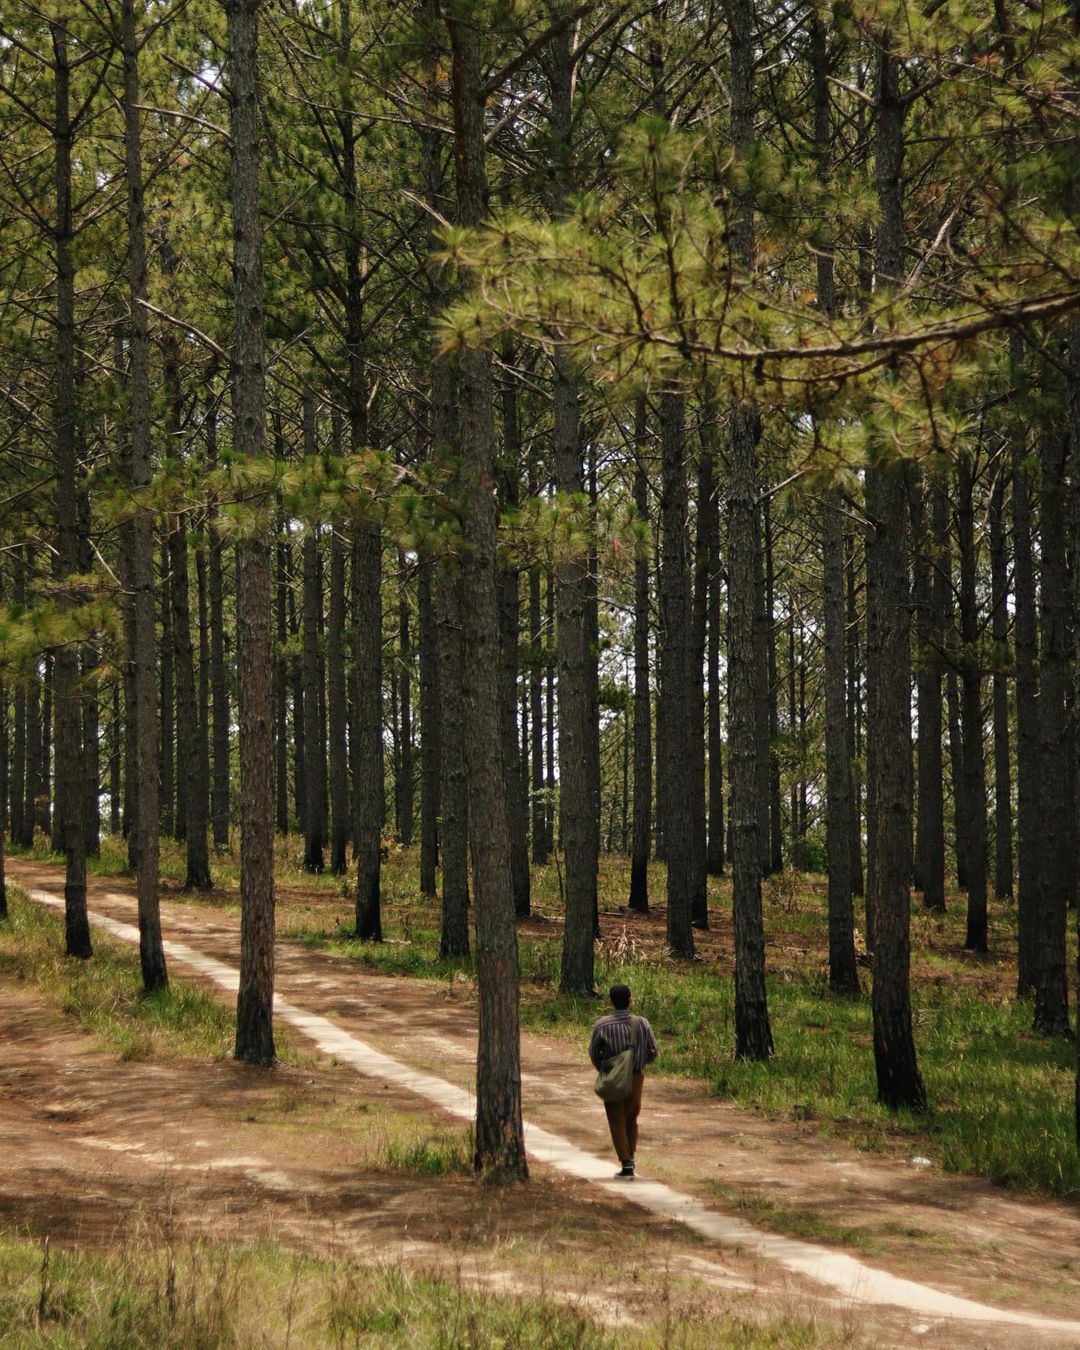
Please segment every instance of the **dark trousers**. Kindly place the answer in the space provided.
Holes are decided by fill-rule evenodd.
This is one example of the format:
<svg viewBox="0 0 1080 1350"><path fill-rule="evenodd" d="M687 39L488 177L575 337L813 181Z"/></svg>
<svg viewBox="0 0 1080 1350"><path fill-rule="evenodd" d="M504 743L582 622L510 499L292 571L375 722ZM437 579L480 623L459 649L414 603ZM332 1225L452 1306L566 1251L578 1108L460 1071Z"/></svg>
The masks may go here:
<svg viewBox="0 0 1080 1350"><path fill-rule="evenodd" d="M641 1107L644 1079L643 1072L635 1072L633 1078L633 1089L629 1098L621 1101L604 1103L613 1144L620 1162L624 1163L634 1158L638 1134L638 1118Z"/></svg>

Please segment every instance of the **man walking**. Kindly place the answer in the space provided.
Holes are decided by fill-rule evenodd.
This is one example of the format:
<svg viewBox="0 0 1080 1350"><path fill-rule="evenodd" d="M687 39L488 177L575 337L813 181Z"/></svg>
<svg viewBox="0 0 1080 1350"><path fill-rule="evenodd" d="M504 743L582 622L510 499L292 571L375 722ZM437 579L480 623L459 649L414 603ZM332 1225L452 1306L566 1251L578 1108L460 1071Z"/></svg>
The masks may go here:
<svg viewBox="0 0 1080 1350"><path fill-rule="evenodd" d="M612 1141L622 1167L614 1176L621 1180L633 1180L635 1176L635 1152L638 1133L638 1118L641 1107L645 1065L655 1060L658 1052L655 1038L648 1020L630 1012L631 992L626 984L617 984L610 989L609 995L614 1011L594 1022L589 1049L590 1062L599 1070L604 1062L623 1051L634 1049L633 1087L629 1097L620 1101L604 1101Z"/></svg>

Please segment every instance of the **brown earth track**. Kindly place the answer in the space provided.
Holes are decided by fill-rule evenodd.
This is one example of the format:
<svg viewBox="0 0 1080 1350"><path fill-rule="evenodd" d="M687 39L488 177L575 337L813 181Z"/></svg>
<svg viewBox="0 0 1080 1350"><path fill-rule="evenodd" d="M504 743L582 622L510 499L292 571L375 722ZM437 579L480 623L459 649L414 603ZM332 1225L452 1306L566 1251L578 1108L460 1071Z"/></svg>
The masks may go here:
<svg viewBox="0 0 1080 1350"><path fill-rule="evenodd" d="M595 1279L582 1272L610 1262L613 1246L625 1254L623 1277L606 1276L605 1293L622 1287L646 1300L656 1292L641 1272L666 1269L731 1299L765 1292L755 1305L833 1308L825 1291L731 1250L717 1249L619 1199L536 1166L529 1185L498 1192L457 1175L433 1180L375 1166L349 1123L349 1111L408 1114L437 1124L439 1113L416 1097L324 1060L264 1072L233 1063L119 1062L103 1053L20 983L0 976L0 1227L72 1241L113 1242L147 1229L238 1240L271 1235L308 1249L400 1258L457 1271L469 1263L478 1282L515 1287L517 1258L543 1252L549 1293L595 1305ZM766 1197L788 1213L803 1212L859 1239L849 1250L866 1263L968 1298L1045 1316L1075 1317L1080 1306L1080 1212L1065 1204L1013 1197L994 1188L817 1138L810 1125L772 1121L707 1096L700 1084L654 1077L648 1083L640 1152L642 1171L725 1210ZM278 954L278 989L289 1001L327 1016L387 1054L466 1087L472 1082L475 1033L471 984L442 985L370 973L353 962L282 941ZM590 1093L587 1065L562 1042L529 1035L523 1041L523 1086L527 1118L600 1155L607 1149L602 1115ZM930 1321L884 1309L859 1309L855 1318L874 1339L891 1344L1016 1345L1018 1330ZM235 966L238 938L236 915L169 899L164 908L167 935ZM90 908L131 922L135 910L129 887L113 879L90 879ZM62 877L55 866L11 860L11 880L57 893ZM1023 1332L1025 1344L1071 1344L1043 1333Z"/></svg>

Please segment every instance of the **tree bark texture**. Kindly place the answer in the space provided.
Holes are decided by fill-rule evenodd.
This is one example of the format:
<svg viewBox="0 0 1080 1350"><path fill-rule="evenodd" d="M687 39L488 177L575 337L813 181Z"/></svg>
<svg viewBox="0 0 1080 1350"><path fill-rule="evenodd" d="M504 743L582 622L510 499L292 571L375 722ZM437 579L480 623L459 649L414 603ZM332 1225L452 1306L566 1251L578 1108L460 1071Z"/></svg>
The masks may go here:
<svg viewBox="0 0 1080 1350"><path fill-rule="evenodd" d="M1007 461L1002 456L995 471L991 492L989 512L989 550L990 554L993 658L992 694L993 706L994 805L994 891L997 898L1012 898L1014 878L1013 851L1012 780L1010 760L1010 701L1008 671L1010 664L1009 634L1007 534L1005 516L1005 490L1009 471Z"/></svg>
<svg viewBox="0 0 1080 1350"><path fill-rule="evenodd" d="M960 636L962 645L961 685L961 711L963 731L963 783L967 832L967 928L965 946L968 950L986 951L988 946L986 789L982 705L982 670L979 617L976 592L977 574L974 505L974 466L971 454L964 452L958 460L956 521L960 576L959 599Z"/></svg>
<svg viewBox="0 0 1080 1350"><path fill-rule="evenodd" d="M496 573L495 431L489 354L473 350L461 355L459 370L459 425L464 486L462 584L464 631L464 717L466 733L471 855L475 890L479 1023L477 1061L476 1167L481 1173L503 1182L527 1177L521 1106L518 963L510 872L510 845L502 766L499 706L499 632ZM488 210L484 155L484 107L478 30L460 19L446 17L452 52L452 80L459 221L465 226L480 226Z"/></svg>
<svg viewBox="0 0 1080 1350"><path fill-rule="evenodd" d="M663 735L659 748L664 761L665 809L665 853L667 864L667 945L674 956L692 958L695 950L692 926L693 904L698 877L694 851L695 842L693 788L698 780L692 768L695 758L695 728L691 707L695 689L691 671L692 606L690 561L688 554L688 495L685 441L685 396L674 391L665 391L661 396L661 549L659 591L661 615L660 683Z"/></svg>
<svg viewBox="0 0 1080 1350"><path fill-rule="evenodd" d="M648 870L652 814L652 745L650 659L650 604L649 557L643 543L634 566L634 636L633 753L633 825L629 909L646 914L649 908ZM635 513L643 533L647 533L649 518L649 492L645 453L648 430L646 400L641 396L635 405L635 464L633 486Z"/></svg>
<svg viewBox="0 0 1080 1350"><path fill-rule="evenodd" d="M329 687L328 709L329 721L329 763L331 810L330 871L336 875L343 875L347 868L347 853L351 822L347 754L347 693L343 637L346 625L346 556L340 528L336 526L331 529L330 552L329 619L327 634L327 667Z"/></svg>
<svg viewBox="0 0 1080 1350"><path fill-rule="evenodd" d="M910 744L910 606L906 528L909 507L903 466L879 462L869 465L866 472L866 509L872 524L867 543L868 604L873 610L868 619L875 633L875 653L873 721L868 731L869 751L874 764L876 845L870 895L874 915L873 1038L879 1100L891 1107L926 1108L926 1093L916 1059L910 998L911 759L907 749ZM901 280L903 264L903 210L904 108L899 89L899 65L886 31L881 38L877 77L876 183L880 216L875 264L876 284L881 290L894 289Z"/></svg>
<svg viewBox="0 0 1080 1350"><path fill-rule="evenodd" d="M595 658L590 648L588 546L575 541L555 565L556 649L558 673L559 836L565 862L566 884L565 919L559 989L567 993L591 994L594 986L594 945L597 902L597 875L599 846L598 803L593 799L589 759L592 747L592 706L589 662ZM582 506L584 491L578 381L568 353L559 348L553 353L554 450L555 488L570 501ZM565 213L570 184L573 72L570 33L565 31L553 38L548 58L551 67L552 133L562 161L552 207L557 216Z"/></svg>
<svg viewBox="0 0 1080 1350"><path fill-rule="evenodd" d="M55 395L53 409L53 465L55 480L56 547L53 558L53 573L61 606L72 607L77 603L70 579L79 571L79 531L77 497L75 330L75 270L73 250L72 189L73 130L70 113L70 70L67 31L59 22L50 24L54 69L55 226L54 230L56 295ZM56 711L56 799L63 821L65 864L65 930L67 955L85 958L92 954L86 902L82 720L79 686L79 651L77 645L64 643L54 655L53 680Z"/></svg>
<svg viewBox="0 0 1080 1350"><path fill-rule="evenodd" d="M274 969L274 916L270 600L270 551L266 531L262 528L240 543L237 612L239 686L241 874L241 964L237 1007L236 1058L269 1066L275 1061L272 1020ZM260 142L258 127L258 0L225 0L228 39L227 74L230 121L230 182L232 209L235 342L233 357L233 440L236 453L256 461L266 452L262 234L259 210Z"/></svg>
<svg viewBox="0 0 1080 1350"><path fill-rule="evenodd" d="M773 1044L766 999L764 934L761 894L761 865L768 841L761 833L759 690L768 677L758 633L757 462L758 412L748 401L736 400L731 413L728 503L729 614L730 815L732 831L732 895L735 954L735 1057L760 1060L770 1057ZM731 129L734 155L744 161L752 152L754 111L752 7L749 0L731 0ZM734 207L733 262L743 273L753 268L754 244L753 202L749 192L742 192Z"/></svg>
<svg viewBox="0 0 1080 1350"><path fill-rule="evenodd" d="M355 656L359 750L359 775L355 785L357 804L357 875L355 933L360 940L381 942L381 840L385 807L382 726L382 532L378 524L363 522L355 526L353 583L356 599L356 633Z"/></svg>
<svg viewBox="0 0 1080 1350"><path fill-rule="evenodd" d="M1065 529L1065 443L1060 424L1053 422L1040 430L1042 564L1040 593L1039 708L1039 760L1040 782L1039 844L1040 888L1032 955L1035 1031L1047 1035L1069 1035L1066 935L1068 905L1072 899L1072 861L1064 844L1073 807L1069 797L1068 743L1069 603Z"/></svg>
<svg viewBox="0 0 1080 1350"><path fill-rule="evenodd" d="M1018 996L1025 997L1033 993L1035 956L1034 949L1041 906L1040 845L1040 743L1038 675L1036 665L1038 650L1036 593L1031 524L1030 476L1026 458L1026 427L1018 413L1011 434L1012 488L1014 626L1016 721L1017 854ZM1014 388L1023 380L1022 341L1018 336L1011 347Z"/></svg>

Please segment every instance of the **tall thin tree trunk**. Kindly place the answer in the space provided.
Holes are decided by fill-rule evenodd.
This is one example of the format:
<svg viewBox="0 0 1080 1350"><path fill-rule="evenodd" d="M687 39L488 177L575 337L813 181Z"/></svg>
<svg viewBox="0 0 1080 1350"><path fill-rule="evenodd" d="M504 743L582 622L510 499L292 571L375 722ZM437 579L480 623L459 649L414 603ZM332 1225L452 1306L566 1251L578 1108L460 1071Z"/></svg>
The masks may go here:
<svg viewBox="0 0 1080 1350"><path fill-rule="evenodd" d="M706 731L705 716L705 664L708 624L708 610L711 585L710 561L716 550L714 534L718 527L713 447L707 433L701 438L697 491L697 529L695 545L691 633L689 644L689 674L691 759L685 769L690 776L692 823L691 863L693 878L691 909L694 926L704 929L708 928ZM708 403L705 399L699 412L704 421L708 415Z"/></svg>
<svg viewBox="0 0 1080 1350"><path fill-rule="evenodd" d="M967 834L968 891L966 949L985 952L988 946L986 785L983 741L982 680L979 619L976 594L977 572L974 508L974 467L970 453L965 452L959 457L956 520L960 573L959 614L963 651L962 666L963 780Z"/></svg>
<svg viewBox="0 0 1080 1350"><path fill-rule="evenodd" d="M758 409L741 397L732 408L729 459L728 515L729 615L730 816L732 827L732 896L735 954L735 1053L738 1058L762 1060L772 1055L773 1043L767 1007L761 884L762 855L768 841L760 833L758 690L767 676L754 622L758 607L757 562L757 443L759 426ZM743 162L752 154L754 118L752 0L731 0L731 124L733 153ZM754 255L753 201L748 191L741 192L734 206L732 254L735 266L744 274L752 271Z"/></svg>
<svg viewBox="0 0 1080 1350"><path fill-rule="evenodd" d="M302 648L301 661L304 692L305 795L304 836L304 869L319 874L324 868L323 802L324 770L320 721L319 637L318 628L322 599L318 575L318 527L308 522L304 532L302 548ZM305 458L312 461L318 453L315 399L309 388L304 391L302 416Z"/></svg>
<svg viewBox="0 0 1080 1350"><path fill-rule="evenodd" d="M857 536L853 531L845 539L846 610L847 628L847 658L849 742L852 759L852 821L851 836L852 850L851 867L852 891L855 896L864 896L862 787L865 775L862 765L863 738L862 733L862 705L860 651L860 628L857 598L856 558Z"/></svg>
<svg viewBox="0 0 1080 1350"><path fill-rule="evenodd" d="M53 561L53 574L62 607L74 607L77 601L69 579L79 571L79 528L77 502L75 343L75 269L73 252L72 183L73 130L70 113L70 71L67 30L60 22L50 23L55 78L54 145L55 152L56 380L53 414L53 466L55 478L56 546ZM86 902L83 772L78 646L65 643L57 649L54 659L54 689L56 708L56 798L63 818L65 854L65 931L67 955L85 958L92 954Z"/></svg>
<svg viewBox="0 0 1080 1350"><path fill-rule="evenodd" d="M995 827L994 891L997 898L1011 898L1013 893L1012 792L1010 757L1010 721L1008 669L1010 662L1009 639L1007 534L1005 520L1005 488L1008 472L1007 460L1002 455L999 459L994 475L989 508L989 544L991 579L991 629L993 644L993 720Z"/></svg>
<svg viewBox="0 0 1080 1350"><path fill-rule="evenodd" d="M159 666L159 713L160 729L159 752L160 831L167 836L173 836L176 830L175 721L174 645L173 640L168 547L165 534L158 531L159 558L158 569L161 636Z"/></svg>
<svg viewBox="0 0 1080 1350"><path fill-rule="evenodd" d="M438 818L439 814L440 740L437 632L432 592L433 563L428 556L420 555L417 584L419 637L420 705L420 813L420 890L423 895L433 899L437 890L437 871L439 852Z"/></svg>
<svg viewBox="0 0 1080 1350"><path fill-rule="evenodd" d="M180 727L188 729L180 770L185 784L183 832L186 843L186 887L190 889L209 889L211 885L207 840L208 802L202 787L199 756L196 750L201 733L199 722L190 621L187 536L187 513L179 517L176 528L169 534L172 618L176 666L177 709Z"/></svg>
<svg viewBox="0 0 1080 1350"><path fill-rule="evenodd" d="M355 526L353 558L353 581L357 616L355 650L356 684L358 698L357 721L359 740L359 776L356 785L358 836L355 935L363 941L381 941L381 838L385 805L384 796L382 726L382 531L377 524L362 522Z"/></svg>
<svg viewBox="0 0 1080 1350"><path fill-rule="evenodd" d="M762 504L762 533L765 591L764 634L767 647L768 695L768 790L769 836L768 870L769 874L778 874L783 868L781 790L780 768L776 745L779 734L779 684L776 645L774 537L770 499L767 495Z"/></svg>
<svg viewBox="0 0 1080 1350"><path fill-rule="evenodd" d="M593 744L591 726L588 550L584 547L556 563L558 698L559 836L565 858L566 894L560 989L569 993L590 994L594 986L594 943L597 906L598 822L589 762ZM559 492L580 501L584 491L578 381L569 353L558 347L553 355L554 449L555 484ZM553 199L554 215L565 215L571 185L573 68L571 32L565 30L553 38L549 54L551 77L551 125L559 162Z"/></svg>
<svg viewBox="0 0 1080 1350"><path fill-rule="evenodd" d="M407 563L403 549L398 552L399 579L398 630L399 709L400 727L398 773L395 785L396 799L396 821L399 839L404 846L411 846L413 838L414 785L412 709L412 655L411 614L408 590Z"/></svg>
<svg viewBox="0 0 1080 1350"><path fill-rule="evenodd" d="M650 848L652 794L652 743L649 630L650 626L649 587L649 558L643 544L635 560L634 583L634 642L633 751L634 773L633 828L629 908L646 914L649 908L648 875ZM647 403L641 396L635 405L635 464L633 486L635 512L643 533L647 532L649 519L648 480L645 459L647 432Z"/></svg>
<svg viewBox="0 0 1080 1350"><path fill-rule="evenodd" d="M240 542L237 611L239 683L241 866L241 961L237 1013L236 1058L271 1066L275 1059L272 1025L274 969L274 915L270 605L270 549L264 529ZM262 230L259 216L258 41L258 0L225 0L228 40L227 73L230 117L230 194L232 206L235 343L233 358L233 451L257 462L265 453L265 371L263 307Z"/></svg>
<svg viewBox="0 0 1080 1350"><path fill-rule="evenodd" d="M496 502L493 494L496 445L489 355L473 349L460 355L460 427L464 486L463 525L466 544L462 565L465 662L464 715L469 752L468 767L471 850L476 901L477 967L479 1001L476 1103L476 1169L496 1180L521 1180L527 1175L521 1107L518 968L510 873L510 847L502 768L499 705L499 635L496 584ZM484 104L478 30L474 26L446 16L452 51L452 87L459 219L467 227L479 227L486 213L487 191L484 158Z"/></svg>
<svg viewBox="0 0 1080 1350"><path fill-rule="evenodd" d="M531 912L527 813L519 758L517 693L520 614L520 571L513 563L500 561L498 572L500 638L501 712L506 809L510 834L511 876L515 916L522 918ZM519 503L519 482L521 453L517 379L513 372L513 346L508 341L503 350L502 410L503 460L497 474L500 504L507 510L513 510Z"/></svg>
<svg viewBox="0 0 1080 1350"><path fill-rule="evenodd" d="M128 710L128 793L136 811L128 845L134 844L137 873L137 897L142 981L146 992L167 986L167 970L161 935L159 893L159 783L154 590L154 525L150 511L139 511L130 523L131 649L129 653L130 681L125 680L125 693L133 703ZM142 303L146 295L145 226L141 148L138 48L133 0L122 0L125 143L127 198L129 310L129 479L134 493L144 490L151 481L150 345L147 312Z"/></svg>
<svg viewBox="0 0 1080 1350"><path fill-rule="evenodd" d="M276 649L273 654L272 687L272 700L274 715L275 821L277 832L287 835L290 822L288 784L288 659L284 652L288 636L287 617L287 556L283 533L284 525L278 522L275 551L275 595Z"/></svg>
<svg viewBox="0 0 1080 1350"><path fill-rule="evenodd" d="M211 500L207 518L208 552L210 678L212 709L212 757L213 769L211 799L212 838L216 848L225 848L229 840L231 763L229 691L226 673L224 607L224 541L215 525L218 515L216 503ZM212 387L207 393L206 431L208 464L212 469L217 464L217 398ZM276 682L277 664L275 660L275 701L278 692Z"/></svg>
<svg viewBox="0 0 1080 1350"><path fill-rule="evenodd" d="M26 710L25 768L23 806L22 834L19 842L23 847L32 848L35 828L38 823L38 799L41 783L41 763L42 729L41 707L42 682L36 662L27 685L25 706ZM61 832L58 828L53 843L54 848L59 849Z"/></svg>
<svg viewBox="0 0 1080 1350"><path fill-rule="evenodd" d="M529 673L531 829L532 843L532 862L538 866L546 865L550 852L550 840L547 825L548 817L544 777L544 710L543 706L544 644L541 609L541 569L535 564L529 569L529 621L530 669ZM537 486L532 495L539 496Z"/></svg>
<svg viewBox="0 0 1080 1350"><path fill-rule="evenodd" d="M914 567L914 602L917 640L920 656L917 678L918 734L918 807L915 852L915 885L922 888L924 908L941 914L945 909L943 768L942 753L942 653L945 637L945 605L950 584L943 548L947 529L947 500L943 485L931 479L932 521L928 528L925 507L925 481L917 477L913 482L911 496Z"/></svg>
<svg viewBox="0 0 1080 1350"><path fill-rule="evenodd" d="M346 560L340 529L335 526L331 528L330 551L329 617L327 633L327 659L329 735L329 763L331 810L330 869L336 875L343 875L347 868L347 854L351 823L347 755L347 706L345 657L343 639L346 623L346 600L345 596Z"/></svg>
<svg viewBox="0 0 1080 1350"><path fill-rule="evenodd" d="M875 810L879 819L869 897L874 912L873 1031L878 1097L885 1105L925 1109L926 1096L915 1053L910 998L911 759L906 749L910 743L910 608L907 547L908 504L904 471L901 465L874 464L866 470L866 508L872 524L867 541L868 603L875 640L874 668L867 668L875 690L868 740L874 765ZM903 215L904 106L899 89L900 62L891 49L891 33L881 33L877 82L876 180L880 215L875 262L876 286L882 293L900 285L903 266Z"/></svg>
<svg viewBox="0 0 1080 1350"><path fill-rule="evenodd" d="M692 607L688 541L688 494L685 448L685 397L667 390L661 396L661 447L662 469L661 508L662 545L659 578L661 621L660 668L660 699L663 709L663 737L659 749L663 758L665 849L667 865L667 945L674 956L692 958L695 950L692 928L693 902L698 875L694 856L694 806L690 795L696 778L690 767L694 759L694 726L690 707L694 691L690 668Z"/></svg>
<svg viewBox="0 0 1080 1350"><path fill-rule="evenodd" d="M1055 421L1040 430L1041 492L1041 552L1039 688L1040 778L1039 859L1041 885L1032 954L1035 1031L1045 1035L1069 1035L1066 937L1068 904L1072 898L1072 860L1061 843L1074 809L1069 797L1067 698L1069 678L1069 607L1064 508L1066 443L1060 425Z"/></svg>

